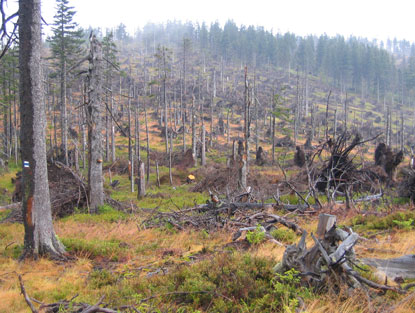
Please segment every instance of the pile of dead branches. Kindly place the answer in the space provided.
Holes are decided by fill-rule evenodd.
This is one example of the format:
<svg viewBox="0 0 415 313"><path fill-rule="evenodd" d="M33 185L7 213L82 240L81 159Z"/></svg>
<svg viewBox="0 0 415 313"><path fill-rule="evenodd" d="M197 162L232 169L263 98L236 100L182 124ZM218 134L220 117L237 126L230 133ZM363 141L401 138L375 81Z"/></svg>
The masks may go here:
<svg viewBox="0 0 415 313"><path fill-rule="evenodd" d="M192 208L175 210L172 209L168 212L158 212L156 208L150 212L148 217L143 222L143 226L147 228L160 227L170 225L175 228L181 230L188 228L204 229L208 231L223 228L228 228L236 230L246 227L254 227L260 225L264 228L266 232L276 223L280 223L290 228L296 232L302 233L302 229L296 224L284 218L268 212L283 208L276 204L267 204L255 202L245 202L249 197L249 193L244 193L235 198L233 202L223 201L219 200L215 195L212 195L212 200L207 202L206 204L198 205ZM288 210L305 209L302 205L297 206L289 206Z"/></svg>

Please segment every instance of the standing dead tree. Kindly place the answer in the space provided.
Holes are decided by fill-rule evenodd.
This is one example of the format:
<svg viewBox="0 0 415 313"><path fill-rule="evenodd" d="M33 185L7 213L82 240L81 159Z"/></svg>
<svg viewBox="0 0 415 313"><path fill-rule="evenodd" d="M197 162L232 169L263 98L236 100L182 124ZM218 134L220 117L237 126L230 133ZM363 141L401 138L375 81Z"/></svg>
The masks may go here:
<svg viewBox="0 0 415 313"><path fill-rule="evenodd" d="M101 111L102 75L101 71L102 67L102 49L101 44L98 40L95 35L91 33L90 38L89 68L87 77L88 87L88 101L86 109L88 128L89 162L88 178L90 206L91 213L96 213L99 206L103 205L104 201L104 195L102 171L102 126Z"/></svg>
<svg viewBox="0 0 415 313"><path fill-rule="evenodd" d="M22 211L24 218L25 235L24 240L24 251L21 258L48 255L53 258L60 259L64 258L65 249L56 236L53 227L49 192L46 155L46 120L44 94L42 83L41 52L41 0L27 1L19 0L19 34L20 42L19 57L20 79L19 89L21 121L21 157L23 161L22 188L23 192L22 199Z"/></svg>

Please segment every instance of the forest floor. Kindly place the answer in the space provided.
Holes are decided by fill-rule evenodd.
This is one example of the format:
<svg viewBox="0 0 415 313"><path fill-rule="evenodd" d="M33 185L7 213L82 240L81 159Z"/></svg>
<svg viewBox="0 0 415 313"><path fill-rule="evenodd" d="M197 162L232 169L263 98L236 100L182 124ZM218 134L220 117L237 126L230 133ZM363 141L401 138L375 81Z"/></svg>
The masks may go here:
<svg viewBox="0 0 415 313"><path fill-rule="evenodd" d="M128 173L105 172L105 187L112 198L123 203L128 209L119 211L107 205L103 206L96 215L89 215L86 209L76 209L74 214L53 221L56 233L67 249L70 259L66 262L57 262L46 259L18 261L23 249L24 228L20 223L0 223L0 313L30 312L20 291L18 275L22 276L27 292L31 297L44 303L51 303L77 296L73 301L94 304L104 295L106 305L113 308L132 304L141 312L345 312L415 312L415 293L400 294L390 291L385 293L370 291L370 298L365 291L333 290L328 285L326 290L315 290L300 286L296 277L289 273L284 276L274 274L273 267L282 260L286 246L298 242L300 238L293 232L280 227L273 235L283 246L268 240L253 241L243 238L233 242L234 230L226 227L213 230L194 227L178 229L168 222L149 229L143 223L151 214L194 207L209 200L208 187L197 188L207 175L219 176L226 172L227 157L231 149L224 136L219 136L216 144L207 153L208 165L204 168L197 167L175 168L173 172L173 186L169 185L168 168L164 165L160 166L161 187L157 187L154 167L151 172L146 197L137 201L137 192L131 193ZM365 238L355 246L358 259L369 257L388 258L414 254L415 230L413 224L415 213L408 200L397 198L378 205L357 204L348 211L343 203L328 207L322 195L323 212L336 214L339 226L348 226ZM262 167L251 165L250 170L252 175L248 180L253 186L257 199L267 201L266 190L285 179L279 167L268 165ZM8 168L0 174L0 205L10 203L14 187L11 180L20 169L11 161ZM319 212L308 214L289 213L275 209L272 213L286 216L311 233L316 231ZM277 160L285 169L286 175L293 178L300 172L293 164L294 149L276 148ZM150 123L150 138L152 151L164 151L164 143L155 127L155 123ZM128 139L120 136L117 140L117 157L125 160ZM386 279L367 267L365 275L382 284ZM280 197L283 202L298 203L298 197L289 193ZM357 156L369 159L374 152L371 147ZM190 173L196 176L195 182L187 183L186 178ZM116 188L110 188L110 179L120 181ZM9 211L0 211L0 220L8 215ZM164 152L159 152L151 156L156 157L164 158ZM148 154L142 149L141 159L145 160ZM181 139L175 139L174 146L179 147ZM233 133L237 133L238 125L233 123ZM268 149L266 157L270 161L271 155ZM388 285L397 285L395 281L388 281ZM232 181L236 177L226 177ZM112 165L107 161L104 166Z"/></svg>
<svg viewBox="0 0 415 313"><path fill-rule="evenodd" d="M128 175L113 175L112 179L120 179L120 185L111 193L114 199L133 204L131 212L121 212L105 205L97 215L91 215L80 209L76 214L55 220L54 224L57 235L64 244L72 258L67 262L56 262L44 259L19 263L18 258L22 252L24 231L23 226L17 223L8 223L0 225L0 312L29 312L18 285L18 274L22 275L27 291L31 297L45 303L52 303L78 295L75 301L94 304L103 294L109 307L115 307L128 304L134 305L142 312L292 312L300 306L304 312L413 312L415 305L415 294L400 295L389 291L385 294L373 293L370 301L357 290L351 297L346 290L320 292L298 287L293 279L286 279L283 288L277 283L272 269L282 258L285 247L265 240L259 243L250 243L246 239L232 242L233 232L228 229L220 229L213 231L191 228L180 231L168 224L160 227L146 229L142 223L149 211L144 209L156 208L160 211L189 207L207 202L209 194L190 191L196 183L188 184L177 181L175 186L170 186L167 179L158 189L153 182L149 188L147 197L138 201L135 193L129 193ZM393 206L389 213L376 217L359 214L360 206L346 212L340 204L335 209L339 224L350 226L368 240L359 242L355 248L358 258L372 257L387 258L410 254L414 254L415 230L411 227L401 227L392 221L400 217L408 220L414 216L408 204ZM10 197L13 186L9 182L19 168L11 167L1 175L0 184L4 200ZM301 216L290 213L289 217L310 232L316 231L317 215ZM300 239L293 232L282 231L276 235L285 246L296 242ZM273 179L278 176L272 168L262 169L262 174ZM161 176L167 174L167 168L162 167ZM380 282L384 282L384 278L371 275ZM7 212L2 211L0 217L6 216ZM287 212L272 212L283 215ZM106 175L106 186L110 178ZM156 180L152 173L151 181Z"/></svg>

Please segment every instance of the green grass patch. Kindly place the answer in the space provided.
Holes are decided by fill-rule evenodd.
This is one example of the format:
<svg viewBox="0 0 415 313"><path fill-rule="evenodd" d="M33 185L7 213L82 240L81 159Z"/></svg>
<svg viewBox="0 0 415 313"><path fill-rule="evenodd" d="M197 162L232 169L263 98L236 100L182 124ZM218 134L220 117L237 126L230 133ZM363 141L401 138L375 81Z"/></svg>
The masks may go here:
<svg viewBox="0 0 415 313"><path fill-rule="evenodd" d="M124 220L128 218L128 215L122 212L117 210L106 204L99 208L97 214L90 214L85 211L86 209L79 211L72 215L62 218L61 221L73 221L85 223L99 223L106 222L110 223L119 221L120 220Z"/></svg>
<svg viewBox="0 0 415 313"><path fill-rule="evenodd" d="M275 239L282 242L286 243L291 244L295 242L297 238L297 235L290 229L279 228L272 231L271 234L273 237Z"/></svg>
<svg viewBox="0 0 415 313"><path fill-rule="evenodd" d="M381 230L397 228L404 228L405 225L409 227L412 226L415 219L415 212L397 212L384 217L378 217L373 215L365 216L359 215L355 217L351 220L350 224L354 229L358 231L373 230Z"/></svg>
<svg viewBox="0 0 415 313"><path fill-rule="evenodd" d="M123 247L122 242L119 240L114 239L108 240L91 239L73 238L61 238L62 243L64 244L67 250L81 256L91 258L95 258L99 256L105 257L113 261L118 261L120 257L126 254L127 247Z"/></svg>
<svg viewBox="0 0 415 313"><path fill-rule="evenodd" d="M23 252L24 246L23 244L15 244L9 243L11 244L6 250L6 247L2 253L3 256L7 258L11 258L16 260L21 256Z"/></svg>
<svg viewBox="0 0 415 313"><path fill-rule="evenodd" d="M10 214L11 210L3 210L5 211L0 211L0 221L2 220Z"/></svg>
<svg viewBox="0 0 415 313"><path fill-rule="evenodd" d="M145 294L148 289L162 293L174 293L169 296L158 299L156 306L161 307L169 305L176 305L185 312L197 312L194 310L200 310L212 312L275 312L282 311L289 312L287 308L294 309L299 305L296 301L297 296L308 297L309 292L299 286L299 277L293 272L277 275L272 272L273 261L253 256L249 254L228 253L224 255L218 255L214 259L203 261L196 265L177 269L162 279L156 279L150 282L147 290L143 284L139 289L140 293Z"/></svg>
<svg viewBox="0 0 415 313"><path fill-rule="evenodd" d="M158 207L162 211L173 209L177 210L179 208L181 209L195 206L195 204L200 204L205 203L208 198L208 195L189 191L189 185L184 185L175 187L167 185L162 185L160 188L153 186L148 189L145 197L137 202L139 207L144 208L154 208Z"/></svg>

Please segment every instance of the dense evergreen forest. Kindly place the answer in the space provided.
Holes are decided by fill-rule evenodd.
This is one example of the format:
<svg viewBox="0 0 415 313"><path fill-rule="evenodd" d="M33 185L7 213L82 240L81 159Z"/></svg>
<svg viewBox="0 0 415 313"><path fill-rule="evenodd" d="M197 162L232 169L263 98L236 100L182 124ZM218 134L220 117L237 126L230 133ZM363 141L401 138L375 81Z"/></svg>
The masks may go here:
<svg viewBox="0 0 415 313"><path fill-rule="evenodd" d="M274 34L261 27L247 26L238 26L232 21L228 21L222 28L217 22L209 26L190 23L171 22L161 25L150 24L139 30L132 36L126 33L124 25L119 25L114 31L115 38L120 41L138 43L147 53L153 51L159 44L180 49L185 38L191 41L196 53L208 56L227 63L237 65L242 64L251 67L274 66L288 71L298 69L302 72L321 77L332 86L347 91L351 91L367 96L375 96L378 101L387 101L391 103L398 103L409 106L413 101L414 93L415 45L407 41L388 40L386 43L353 37L346 38L342 36L330 37L326 35L301 37L292 33Z"/></svg>

